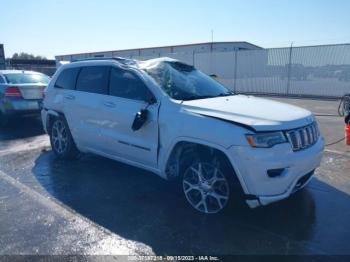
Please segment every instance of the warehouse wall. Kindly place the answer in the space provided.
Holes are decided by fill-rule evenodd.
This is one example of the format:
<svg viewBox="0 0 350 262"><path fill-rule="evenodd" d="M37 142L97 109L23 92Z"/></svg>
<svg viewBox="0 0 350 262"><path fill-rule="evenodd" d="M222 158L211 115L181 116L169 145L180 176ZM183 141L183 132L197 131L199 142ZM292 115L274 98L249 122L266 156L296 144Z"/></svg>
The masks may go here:
<svg viewBox="0 0 350 262"><path fill-rule="evenodd" d="M56 56L56 61L69 61L82 59L86 58L107 57L119 57L132 58L136 59L145 60L157 57L165 56L169 56L169 54L181 54L183 58L187 61L192 59L194 53L199 53L222 52L240 50L246 50L261 49L261 48L252 44L245 42L215 42L213 43L209 43L186 45L173 46L161 47L147 48L124 50L119 50L102 52L84 53L80 54L64 55Z"/></svg>

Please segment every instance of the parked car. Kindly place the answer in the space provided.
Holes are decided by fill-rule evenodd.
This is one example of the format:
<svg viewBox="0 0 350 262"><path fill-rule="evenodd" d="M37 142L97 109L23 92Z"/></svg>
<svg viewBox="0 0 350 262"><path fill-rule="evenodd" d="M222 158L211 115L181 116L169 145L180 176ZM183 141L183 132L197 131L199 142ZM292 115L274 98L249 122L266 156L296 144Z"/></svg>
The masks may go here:
<svg viewBox="0 0 350 262"><path fill-rule="evenodd" d="M14 117L20 115L40 115L40 104L42 103L43 95L43 91L49 82L50 78L43 74L31 71L11 70L0 70L0 125L6 125L10 117Z"/></svg>
<svg viewBox="0 0 350 262"><path fill-rule="evenodd" d="M251 96L234 94L218 82L191 66L169 58L161 58L141 62L131 60L115 59L78 61L61 66L55 74L46 91L42 113L43 127L49 135L53 151L59 158L74 158L81 152L88 152L103 156L154 172L163 178L173 181L182 191L183 196L193 208L204 213L216 213L229 206L228 203L238 201L235 193L239 193L252 208L274 202L286 198L306 185L311 179L321 160L324 144L315 119L311 112L294 106Z"/></svg>

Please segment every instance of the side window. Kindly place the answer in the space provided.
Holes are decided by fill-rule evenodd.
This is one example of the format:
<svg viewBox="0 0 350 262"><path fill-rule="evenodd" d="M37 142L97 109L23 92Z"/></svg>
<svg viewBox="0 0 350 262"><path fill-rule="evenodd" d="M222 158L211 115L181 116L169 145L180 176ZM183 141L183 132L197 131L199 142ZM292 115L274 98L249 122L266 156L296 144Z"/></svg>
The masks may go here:
<svg viewBox="0 0 350 262"><path fill-rule="evenodd" d="M66 69L61 72L56 81L54 87L57 88L68 89L72 90L75 89L76 78L80 68L68 68L70 69Z"/></svg>
<svg viewBox="0 0 350 262"><path fill-rule="evenodd" d="M0 84L6 83L5 82L2 76L0 76Z"/></svg>
<svg viewBox="0 0 350 262"><path fill-rule="evenodd" d="M82 67L82 68L79 74L77 81L76 89L79 91L101 94L108 94L108 75L109 67L105 66L91 66L87 67Z"/></svg>
<svg viewBox="0 0 350 262"><path fill-rule="evenodd" d="M153 96L147 87L144 83L138 76L133 73L129 71L124 70L115 68L112 67L110 77L109 94L113 96L131 99L134 100L146 101Z"/></svg>

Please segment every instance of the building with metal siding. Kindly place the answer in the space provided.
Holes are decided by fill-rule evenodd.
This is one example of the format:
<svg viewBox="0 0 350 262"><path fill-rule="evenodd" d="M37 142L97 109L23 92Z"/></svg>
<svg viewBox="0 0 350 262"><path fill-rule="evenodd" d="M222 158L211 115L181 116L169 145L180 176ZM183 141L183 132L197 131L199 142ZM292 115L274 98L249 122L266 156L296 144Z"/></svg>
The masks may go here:
<svg viewBox="0 0 350 262"><path fill-rule="evenodd" d="M99 52L83 53L76 54L60 55L56 56L56 61L70 61L74 60L87 58L108 57L120 57L140 59L147 59L164 56L171 56L171 54L181 54L185 58L189 58L183 60L191 60L190 58L194 56L194 54L204 53L232 51L245 50L251 50L262 49L262 48L253 44L246 42L211 42L209 43L203 43L180 45L158 47L142 48L135 49L117 50Z"/></svg>
<svg viewBox="0 0 350 262"><path fill-rule="evenodd" d="M240 51L264 51L263 48L247 42L212 42L208 43L204 43L181 45L133 49L86 53L63 55L56 56L56 62L58 67L60 61L70 61L91 58L99 58L118 57L131 58L139 60L146 60L159 57L170 57L192 65L209 75L215 75L222 79L230 79L234 78L236 71L235 72L236 54ZM262 66L267 63L267 57L265 56L257 62L255 66ZM230 87L233 83L229 83Z"/></svg>
<svg viewBox="0 0 350 262"><path fill-rule="evenodd" d="M6 58L6 68L9 69L27 70L32 71L40 72L45 74L51 76L55 73L56 69L56 64L55 60L49 60L45 59L41 60L37 59L12 59L8 58L7 60Z"/></svg>

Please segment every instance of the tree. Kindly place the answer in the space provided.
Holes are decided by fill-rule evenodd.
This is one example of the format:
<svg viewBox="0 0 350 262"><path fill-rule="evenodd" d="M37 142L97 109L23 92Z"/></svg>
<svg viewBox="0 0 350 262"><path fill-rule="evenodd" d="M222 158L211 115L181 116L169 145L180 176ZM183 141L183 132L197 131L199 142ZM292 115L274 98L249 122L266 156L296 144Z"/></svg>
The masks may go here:
<svg viewBox="0 0 350 262"><path fill-rule="evenodd" d="M24 53L26 52L20 52L22 53L17 54L19 53L14 53L12 57L12 59L23 59L27 60L31 59L38 60L47 60L47 58L43 56L36 56L32 54Z"/></svg>

